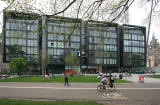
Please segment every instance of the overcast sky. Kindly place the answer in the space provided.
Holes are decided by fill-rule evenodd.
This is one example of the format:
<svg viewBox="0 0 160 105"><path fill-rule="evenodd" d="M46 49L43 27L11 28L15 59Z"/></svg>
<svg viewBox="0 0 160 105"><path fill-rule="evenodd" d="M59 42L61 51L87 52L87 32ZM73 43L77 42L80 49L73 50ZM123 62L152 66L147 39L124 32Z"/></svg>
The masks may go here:
<svg viewBox="0 0 160 105"><path fill-rule="evenodd" d="M139 0L136 0L136 1L131 7L129 11L130 17L129 15L130 22L129 20L129 24L144 26L147 26L148 24L145 20L147 15L148 15L149 12L151 7L150 8L150 3L146 4L147 5L141 4L139 4ZM160 43L160 24L157 23L160 23L156 21L159 19L154 19L156 20L152 21L151 27L150 36L149 40L151 40L153 34L153 32L155 36L158 40ZM147 35L147 32L146 33Z"/></svg>
<svg viewBox="0 0 160 105"><path fill-rule="evenodd" d="M146 22L144 20L146 17L148 11L149 13L150 8L150 4L148 3L147 5L139 4L138 1L140 0L136 0L136 2L134 2L134 4L130 7L129 12L129 24L134 25L143 26L147 26ZM151 40L153 34L153 32L155 36L158 40L160 43L160 30L158 28L160 28L160 27L157 27L159 26L155 24L157 23L153 21L152 25L151 26L150 36L149 40ZM2 11L5 6L5 3L0 0L0 11ZM0 13L0 33L2 29L2 13Z"/></svg>

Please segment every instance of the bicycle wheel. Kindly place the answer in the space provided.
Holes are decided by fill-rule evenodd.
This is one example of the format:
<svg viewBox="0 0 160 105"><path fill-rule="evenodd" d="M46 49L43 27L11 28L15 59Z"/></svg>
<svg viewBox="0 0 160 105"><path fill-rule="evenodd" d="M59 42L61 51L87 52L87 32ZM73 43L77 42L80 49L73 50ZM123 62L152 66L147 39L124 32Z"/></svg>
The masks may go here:
<svg viewBox="0 0 160 105"><path fill-rule="evenodd" d="M108 87L108 89L110 92L114 92L116 89L115 85L111 86L110 84Z"/></svg>
<svg viewBox="0 0 160 105"><path fill-rule="evenodd" d="M98 85L97 88L98 91L102 92L104 89L103 85Z"/></svg>

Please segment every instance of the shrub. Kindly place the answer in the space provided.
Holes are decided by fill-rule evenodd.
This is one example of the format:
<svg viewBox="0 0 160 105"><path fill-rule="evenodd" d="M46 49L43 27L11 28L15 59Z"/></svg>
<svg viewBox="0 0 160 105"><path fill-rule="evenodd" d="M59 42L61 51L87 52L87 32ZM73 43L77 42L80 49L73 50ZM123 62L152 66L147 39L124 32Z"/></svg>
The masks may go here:
<svg viewBox="0 0 160 105"><path fill-rule="evenodd" d="M27 64L26 59L22 58L23 57L20 57L16 58L12 58L11 62L9 64L9 69L12 70L17 73L20 74L25 71L26 66Z"/></svg>

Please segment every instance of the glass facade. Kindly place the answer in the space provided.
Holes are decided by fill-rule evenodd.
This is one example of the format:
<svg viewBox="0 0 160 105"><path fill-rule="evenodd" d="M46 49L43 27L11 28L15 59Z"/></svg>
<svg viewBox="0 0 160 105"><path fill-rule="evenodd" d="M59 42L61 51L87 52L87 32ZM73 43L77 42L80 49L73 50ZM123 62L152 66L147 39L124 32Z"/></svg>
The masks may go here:
<svg viewBox="0 0 160 105"><path fill-rule="evenodd" d="M57 72L61 68L62 70L65 69L65 58L70 52L76 55L80 61L79 67L80 66L82 70L84 68L85 70L94 69L113 69L123 67L139 67L146 66L146 45L145 41L146 41L145 27L126 25L121 26L117 24L113 23L100 22L96 21L84 21L79 19L75 19L60 17L46 16L46 28L44 29L43 23L45 19L40 16L32 17L32 14L26 15L21 14L15 15L17 13L12 13L12 15L7 16L7 13L4 17L4 48L4 62L9 62L11 58L11 53L8 48L8 46L15 45L19 46L21 51L23 51L26 58L28 62L33 63L38 62L42 62L42 57L44 53L41 54L42 47L46 46L45 47L45 51L43 50L49 58L50 62L49 64L50 68L56 68ZM42 38L44 38L43 34L46 34L44 43Z"/></svg>
<svg viewBox="0 0 160 105"><path fill-rule="evenodd" d="M112 25L108 25L104 23L98 23L88 22L87 26L88 44L88 64L106 65L117 65L118 59L118 39L117 26L116 24Z"/></svg>
<svg viewBox="0 0 160 105"><path fill-rule="evenodd" d="M24 56L25 56L28 62L32 62L36 63L38 62L39 54L39 38L38 31L39 33L38 24L39 26L38 18L36 19L23 19L23 17L20 19L15 17L13 18L5 16L8 17L4 20L6 20L5 25L5 52L6 50L5 56L6 54L5 58L6 62L9 62L11 59L11 53L13 52L9 52L8 47L8 46L15 45L16 45L21 48L19 49L24 52Z"/></svg>
<svg viewBox="0 0 160 105"><path fill-rule="evenodd" d="M64 64L64 60L66 55L70 52L76 55L77 57L77 53L80 51L81 43L81 24L80 20L64 18L48 18L47 23L48 30L47 31L48 35L47 39L48 41L48 55L53 57L53 59L51 59L51 62L57 64L57 63Z"/></svg>
<svg viewBox="0 0 160 105"><path fill-rule="evenodd" d="M146 53L145 48L146 50L145 41L145 29L144 27L128 26L124 26L123 35L124 35L123 46L124 46L123 51L123 62L124 66L132 66L136 67L140 66L139 67L147 65L146 64Z"/></svg>

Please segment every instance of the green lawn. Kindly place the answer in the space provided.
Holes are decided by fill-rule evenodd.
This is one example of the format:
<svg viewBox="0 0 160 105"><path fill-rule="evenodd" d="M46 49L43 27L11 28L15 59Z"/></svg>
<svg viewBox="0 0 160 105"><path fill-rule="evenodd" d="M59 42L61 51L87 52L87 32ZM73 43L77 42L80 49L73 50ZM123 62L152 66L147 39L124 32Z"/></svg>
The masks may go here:
<svg viewBox="0 0 160 105"><path fill-rule="evenodd" d="M50 82L63 83L64 81L64 76L55 76L51 78L47 78L43 79L42 78L41 76L20 76L22 77L9 78L5 79L1 79L0 82ZM89 82L91 83L100 82L100 79L97 78L97 76L69 76L69 82L74 82L85 83L89 83ZM129 83L129 81L121 80L118 79L114 82L119 83Z"/></svg>
<svg viewBox="0 0 160 105"><path fill-rule="evenodd" d="M99 103L93 102L80 102L66 101L36 101L24 100L20 100L6 99L0 99L0 105L104 105Z"/></svg>
<svg viewBox="0 0 160 105"><path fill-rule="evenodd" d="M160 75L155 75L153 76L148 76L152 78L156 78L160 79Z"/></svg>

